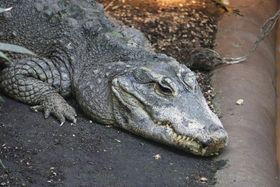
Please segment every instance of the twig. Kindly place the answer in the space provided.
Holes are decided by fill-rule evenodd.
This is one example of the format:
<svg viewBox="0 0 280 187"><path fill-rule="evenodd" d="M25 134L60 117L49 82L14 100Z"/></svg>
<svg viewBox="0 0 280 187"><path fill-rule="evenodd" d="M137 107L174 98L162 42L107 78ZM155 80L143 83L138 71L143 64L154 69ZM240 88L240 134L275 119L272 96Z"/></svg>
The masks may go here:
<svg viewBox="0 0 280 187"><path fill-rule="evenodd" d="M0 160L0 165L1 165L3 169L7 169L6 168L1 159Z"/></svg>
<svg viewBox="0 0 280 187"><path fill-rule="evenodd" d="M2 13L12 10L13 7L8 7L10 8L0 8L0 13Z"/></svg>
<svg viewBox="0 0 280 187"><path fill-rule="evenodd" d="M280 16L280 8L275 14L267 19L266 20L262 26L256 40L251 47L243 56L235 57L222 57L217 51L210 49L206 48L207 52L211 52L212 54L219 62L217 65L224 64L235 64L240 63L246 61L251 54L255 52L259 45L271 32L274 28Z"/></svg>
<svg viewBox="0 0 280 187"><path fill-rule="evenodd" d="M105 11L113 5L113 3L117 0L112 0L104 9Z"/></svg>
<svg viewBox="0 0 280 187"><path fill-rule="evenodd" d="M247 59L251 54L255 52L259 45L271 32L275 26L280 16L280 8L275 14L267 19L262 26L256 40L253 44L251 48L249 50L244 56L236 57L224 57L222 58L222 62L225 64L235 64L240 63L247 60Z"/></svg>

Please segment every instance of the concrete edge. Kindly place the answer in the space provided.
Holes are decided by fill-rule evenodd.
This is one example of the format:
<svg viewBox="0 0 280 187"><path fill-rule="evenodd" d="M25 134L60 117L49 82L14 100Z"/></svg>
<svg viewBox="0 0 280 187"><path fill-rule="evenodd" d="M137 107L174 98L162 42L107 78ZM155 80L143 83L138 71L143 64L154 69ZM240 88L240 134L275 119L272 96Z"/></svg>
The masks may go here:
<svg viewBox="0 0 280 187"><path fill-rule="evenodd" d="M280 186L277 175L277 171L275 131L276 113L275 70L275 32L264 41L253 55L245 62L240 64L224 66L216 69L213 74L212 82L217 93L216 102L222 113L222 121L229 134L230 140L229 145L223 154L218 159L228 160L228 164L225 168L217 172L217 182L216 186L226 187L255 186L257 187L262 186L272 187ZM261 1L263 0L236 0L231 2L232 6L239 8L244 15L243 17L232 15L223 17L219 24L217 38L217 45L216 50L220 51L223 56L242 56L251 46L255 40L260 28L266 19L276 11L277 5L277 0ZM236 101L243 98L244 105L237 105Z"/></svg>
<svg viewBox="0 0 280 187"><path fill-rule="evenodd" d="M280 69L280 22L278 22L278 25L276 37L277 37L276 44L276 66L277 74L276 72L277 78L276 77L277 98L277 114L276 129L277 147L277 152L278 170L278 174L280 178L279 168L280 170L280 97L279 99L280 93L280 73L279 75ZM279 8L279 5L278 6Z"/></svg>

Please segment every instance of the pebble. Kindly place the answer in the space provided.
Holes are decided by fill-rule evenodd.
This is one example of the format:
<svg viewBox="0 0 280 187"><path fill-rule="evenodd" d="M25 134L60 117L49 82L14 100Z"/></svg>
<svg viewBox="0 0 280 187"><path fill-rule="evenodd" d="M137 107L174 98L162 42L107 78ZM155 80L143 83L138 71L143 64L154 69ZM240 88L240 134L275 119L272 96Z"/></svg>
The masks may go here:
<svg viewBox="0 0 280 187"><path fill-rule="evenodd" d="M238 99L236 102L237 105L243 105L244 104L244 100L242 99Z"/></svg>
<svg viewBox="0 0 280 187"><path fill-rule="evenodd" d="M153 156L155 159L156 160L160 160L161 158L160 154L157 154Z"/></svg>
<svg viewBox="0 0 280 187"><path fill-rule="evenodd" d="M208 181L209 180L205 177L201 177L200 180L201 183L207 183Z"/></svg>

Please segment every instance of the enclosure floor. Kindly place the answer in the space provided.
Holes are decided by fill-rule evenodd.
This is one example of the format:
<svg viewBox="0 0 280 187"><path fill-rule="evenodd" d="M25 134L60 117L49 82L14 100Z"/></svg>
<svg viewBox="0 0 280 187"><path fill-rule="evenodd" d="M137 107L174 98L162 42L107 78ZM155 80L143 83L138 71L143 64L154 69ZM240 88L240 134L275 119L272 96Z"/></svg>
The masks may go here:
<svg viewBox="0 0 280 187"><path fill-rule="evenodd" d="M0 164L0 186L22 184L28 186L46 186L50 185L61 186L196 186L206 186L215 182L214 176L217 169L224 164L223 160L217 163L210 159L199 158L163 145L151 142L122 131L109 127L89 122L89 120L79 115L78 122L75 126L67 123L60 127L57 121L52 118L45 120L41 113L35 113L30 110L28 106L9 99L5 99L6 101L0 110L0 158L7 169L3 169ZM200 180L204 177L208 180L208 184L203 184ZM160 155L160 159L155 158L156 154Z"/></svg>

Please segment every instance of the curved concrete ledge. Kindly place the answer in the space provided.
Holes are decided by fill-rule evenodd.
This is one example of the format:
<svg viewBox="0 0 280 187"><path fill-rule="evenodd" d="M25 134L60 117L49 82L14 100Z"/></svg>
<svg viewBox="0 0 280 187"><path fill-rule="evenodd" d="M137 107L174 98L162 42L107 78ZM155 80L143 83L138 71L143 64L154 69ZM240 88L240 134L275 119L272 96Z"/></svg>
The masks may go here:
<svg viewBox="0 0 280 187"><path fill-rule="evenodd" d="M276 53L276 65L277 69L276 69L278 73L277 74L276 89L277 87L277 118L276 125L277 143L277 153L278 169L278 173L280 177L279 168L280 170L280 73L279 75L280 69L280 22L278 22L277 35Z"/></svg>
<svg viewBox="0 0 280 187"><path fill-rule="evenodd" d="M222 112L222 120L226 129L229 133L230 141L229 146L219 158L220 159L228 160L228 166L217 173L217 186L238 186L263 186L272 187L280 186L277 177L276 146L275 137L276 102L275 85L275 32L264 41L253 55L245 62L240 64L224 66L215 70L213 77L213 84L217 93L216 102L219 106ZM255 40L260 28L265 20L275 12L277 7L277 0L236 0L231 2L233 6L238 7L244 15L243 17L232 15L226 16L220 21L217 38L217 49L223 56L242 56L251 46ZM243 98L244 105L236 105L236 101Z"/></svg>

